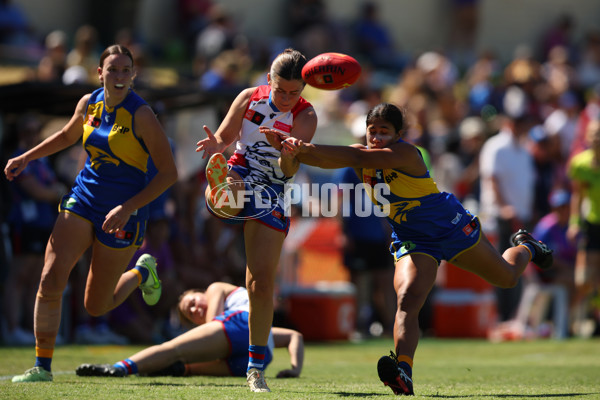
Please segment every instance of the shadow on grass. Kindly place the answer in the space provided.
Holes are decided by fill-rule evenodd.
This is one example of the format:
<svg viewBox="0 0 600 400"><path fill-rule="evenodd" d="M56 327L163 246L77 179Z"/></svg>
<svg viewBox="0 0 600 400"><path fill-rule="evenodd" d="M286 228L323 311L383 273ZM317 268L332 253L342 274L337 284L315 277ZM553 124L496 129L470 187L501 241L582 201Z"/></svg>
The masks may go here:
<svg viewBox="0 0 600 400"><path fill-rule="evenodd" d="M432 398L441 398L452 399L469 398L486 397L509 398L559 398L579 396L595 396L599 394L598 392L594 392L590 393L573 393L551 394L537 394L533 395L515 394L500 394L478 395L463 395L465 396L457 395L427 395L427 397Z"/></svg>
<svg viewBox="0 0 600 400"><path fill-rule="evenodd" d="M143 382L135 381L134 379L128 380L127 379L118 381L116 380L121 378L107 378L116 383L123 384L130 386L141 386L145 387L158 386L192 387L226 387L237 388L241 386L238 384L216 383L191 383L187 384L174 382ZM98 384L104 385L106 383L99 380L94 380L97 378L95 377L89 380L84 383L89 384L99 385ZM99 378L104 380L104 377Z"/></svg>
<svg viewBox="0 0 600 400"><path fill-rule="evenodd" d="M346 392L335 392L331 393L337 395L341 397L358 398L369 398L378 396L382 396L389 397L391 393L366 393Z"/></svg>

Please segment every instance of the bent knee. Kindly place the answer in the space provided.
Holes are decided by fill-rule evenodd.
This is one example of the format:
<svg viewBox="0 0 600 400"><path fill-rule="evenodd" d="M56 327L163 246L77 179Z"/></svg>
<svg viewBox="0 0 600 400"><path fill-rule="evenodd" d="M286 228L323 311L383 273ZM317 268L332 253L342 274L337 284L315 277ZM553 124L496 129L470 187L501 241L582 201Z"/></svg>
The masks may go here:
<svg viewBox="0 0 600 400"><path fill-rule="evenodd" d="M503 289L508 289L513 288L518 284L519 280L519 276L513 274L511 275L507 275L496 281L492 283L496 286Z"/></svg>
<svg viewBox="0 0 600 400"><path fill-rule="evenodd" d="M86 310L91 316L96 317L104 315L105 313L109 311L108 308L100 304L87 301L84 301L84 306Z"/></svg>

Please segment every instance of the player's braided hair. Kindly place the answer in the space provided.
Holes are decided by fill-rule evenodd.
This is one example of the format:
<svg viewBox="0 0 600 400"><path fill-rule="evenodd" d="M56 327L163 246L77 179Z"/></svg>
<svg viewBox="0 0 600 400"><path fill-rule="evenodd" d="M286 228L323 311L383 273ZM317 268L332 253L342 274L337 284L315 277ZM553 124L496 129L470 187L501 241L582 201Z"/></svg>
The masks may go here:
<svg viewBox="0 0 600 400"><path fill-rule="evenodd" d="M307 62L306 57L300 52L291 48L287 48L275 58L271 66L270 72L271 76L277 76L286 80L302 80L302 69Z"/></svg>

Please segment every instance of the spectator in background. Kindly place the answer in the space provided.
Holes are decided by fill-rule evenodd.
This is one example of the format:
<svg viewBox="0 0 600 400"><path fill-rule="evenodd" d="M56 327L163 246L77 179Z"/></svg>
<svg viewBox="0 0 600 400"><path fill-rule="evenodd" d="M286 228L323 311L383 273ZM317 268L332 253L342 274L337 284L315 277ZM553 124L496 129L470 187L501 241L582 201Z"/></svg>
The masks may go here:
<svg viewBox="0 0 600 400"><path fill-rule="evenodd" d="M458 130L459 138L455 145L455 149L451 147L438 158L435 167L436 182L440 190L450 192L456 195L459 200L464 202L468 198L478 204L480 191L479 155L482 147L487 137L487 127L480 117L473 116L465 118L461 123ZM467 207L473 212L477 212L471 206Z"/></svg>
<svg viewBox="0 0 600 400"><path fill-rule="evenodd" d="M76 30L73 48L68 52L66 60L67 68L72 68L78 66L83 67L87 75L87 80L85 83L96 83L97 67L97 62L99 55L98 48L98 33L95 27L88 25L82 25Z"/></svg>
<svg viewBox="0 0 600 400"><path fill-rule="evenodd" d="M213 0L178 0L179 9L178 7L180 25L186 47L190 54L193 54L194 46L194 42L198 34L209 24L209 11L213 4Z"/></svg>
<svg viewBox="0 0 600 400"><path fill-rule="evenodd" d="M594 30L586 33L581 53L580 60L576 68L579 82L582 88L586 88L598 85L600 84L600 30Z"/></svg>
<svg viewBox="0 0 600 400"><path fill-rule="evenodd" d="M558 143L557 145L560 150L560 162L563 168L566 168L566 163L569 157L576 134L579 116L581 109L580 101L574 92L568 91L559 96L556 107L545 119L543 123L545 129L550 136L556 136Z"/></svg>
<svg viewBox="0 0 600 400"><path fill-rule="evenodd" d="M371 64L373 68L379 70L383 69L394 74L400 73L407 62L402 55L395 47L394 40L388 29L379 17L379 5L374 1L369 0L360 4L359 14L353 25L352 32L353 42L356 49L358 58L363 62Z"/></svg>
<svg viewBox="0 0 600 400"><path fill-rule="evenodd" d="M576 54L570 54L574 52L574 45L572 36L575 24L574 18L570 15L565 13L560 15L550 27L543 35L541 43L541 54L539 54L540 58L543 60L550 58L550 54L553 48L559 46L566 49L569 60L573 60Z"/></svg>
<svg viewBox="0 0 600 400"><path fill-rule="evenodd" d="M479 25L479 6L480 0L452 0L450 13L451 23L450 33L448 37L447 47L453 62L457 64L461 70L472 63L475 57L473 50L476 46L476 42Z"/></svg>
<svg viewBox="0 0 600 400"><path fill-rule="evenodd" d="M67 66L66 60L68 48L68 37L62 30L54 30L47 35L45 39L45 54L39 62L37 69L37 80L44 82L62 82L62 78Z"/></svg>
<svg viewBox="0 0 600 400"><path fill-rule="evenodd" d="M536 221L550 212L551 207L549 201L551 191L556 187L568 184L566 176L561 163L561 156L560 141L558 136L549 134L543 125L539 124L530 129L528 135L528 149L533 159L535 168L535 185L534 194L533 216L532 220Z"/></svg>
<svg viewBox="0 0 600 400"><path fill-rule="evenodd" d="M567 234L569 224L570 204L570 194L567 190L560 188L551 192L548 199L551 209L549 213L541 218L534 228L533 235L551 247L554 251L553 255L554 259L552 268L543 270L533 264L529 265L533 270L529 277L532 283L538 285L537 289L547 296L552 296L554 301L552 311L554 322L552 336L558 339L565 339L569 334L569 320L570 310L573 305L574 293L574 272L576 253L576 246L568 239ZM542 314L537 317L537 321L543 321L546 316ZM547 309L543 308L542 313Z"/></svg>
<svg viewBox="0 0 600 400"><path fill-rule="evenodd" d="M200 79L200 87L205 91L216 91L224 93L236 93L247 86L247 73L251 66L251 59L245 54L237 50L225 50L218 55L211 63L210 69L203 73Z"/></svg>
<svg viewBox="0 0 600 400"><path fill-rule="evenodd" d="M577 250L573 242L568 239L567 233L569 225L570 209L570 193L565 189L559 188L551 191L548 201L551 207L551 211L539 220L534 229L533 234L537 238L545 243L554 250L554 260L552 268L545 270L535 267L536 274L541 282L557 284L564 286L568 294L569 304L571 304L574 294L574 271L576 254Z"/></svg>
<svg viewBox="0 0 600 400"><path fill-rule="evenodd" d="M209 69L214 59L223 51L236 48L236 41L245 41L244 36L239 33L229 12L221 4L213 4L210 9L209 14L209 23L198 34L196 38L193 67L195 76L200 76Z"/></svg>
<svg viewBox="0 0 600 400"><path fill-rule="evenodd" d="M588 148L589 148L589 142L587 136L588 124L592 121L600 118L600 82L588 90L586 103L579 116L574 138L570 150L569 160L571 160L574 156Z"/></svg>
<svg viewBox="0 0 600 400"><path fill-rule="evenodd" d="M4 286L4 297L2 303L3 325L3 335L4 343L10 345L34 345L35 341L30 320L33 311L39 278L44 261L45 248L57 215L57 206L61 198L68 190L66 186L59 182L48 159L44 157L31 162L15 180L10 183L11 205L7 220L10 230L13 257ZM17 124L18 147L11 157L18 157L41 142L42 123L38 115L27 113L19 117Z"/></svg>
<svg viewBox="0 0 600 400"><path fill-rule="evenodd" d="M292 45L303 53L309 59L322 53L334 50L343 53L348 53L348 43L347 34L343 27L329 14L326 1L322 0L288 0L285 5L285 22L288 35L291 39Z"/></svg>
<svg viewBox="0 0 600 400"><path fill-rule="evenodd" d="M25 46L33 46L34 40L31 24L19 5L14 4L14 0L0 0L0 44L20 47L21 49Z"/></svg>
<svg viewBox="0 0 600 400"><path fill-rule="evenodd" d="M527 100L523 91L515 86L511 86L506 92L504 100L504 114L499 132L487 140L483 146L479 157L481 190L480 205L480 214L483 226L487 227L488 233L496 232L498 249L501 253L510 246L510 234L520 229L527 229L533 222L533 212L535 181L535 169L533 159L525 145L528 133L533 124L532 118L527 112ZM521 287L518 283L513 289L497 289L499 316L501 321L512 318L519 301Z"/></svg>
<svg viewBox="0 0 600 400"><path fill-rule="evenodd" d="M496 341L530 339L551 336L557 339L563 339L569 336L569 314L573 305L574 293L574 270L576 251L574 244L568 239L567 234L569 223L569 209L570 195L567 190L560 188L553 191L548 200L551 207L551 212L541 218L535 227L533 233L537 239L543 241L554 250L552 268L542 269L530 262L523 275L524 287L523 294L519 303L515 318L501 323L488 332L490 340ZM551 315L553 323L548 325L545 321L548 315L549 305L552 299Z"/></svg>
<svg viewBox="0 0 600 400"><path fill-rule="evenodd" d="M590 297L600 289L600 120L594 119L587 124L586 137L589 148L574 156L570 162L568 174L571 179L573 189L568 234L570 239L578 242L578 251L576 264L575 277L576 292L575 327L576 334L583 335L581 328L584 321L588 316ZM596 326L600 321L595 321ZM586 206L582 207L585 201Z"/></svg>

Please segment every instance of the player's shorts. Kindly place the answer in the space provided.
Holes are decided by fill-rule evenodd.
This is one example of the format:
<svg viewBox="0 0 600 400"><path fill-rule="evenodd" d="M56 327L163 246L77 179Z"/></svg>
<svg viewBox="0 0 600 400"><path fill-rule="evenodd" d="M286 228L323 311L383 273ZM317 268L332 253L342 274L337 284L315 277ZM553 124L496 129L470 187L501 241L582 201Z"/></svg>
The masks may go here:
<svg viewBox="0 0 600 400"><path fill-rule="evenodd" d="M248 220L255 220L271 228L282 232L287 236L290 225L290 219L286 214L285 210L284 191L284 184L248 182L245 179L249 173L246 167L239 165L230 165L231 170L237 173L245 182L245 195L240 197L240 201L244 201L244 207L236 216L224 217L215 214L207 204L208 211L226 223L233 224L243 223Z"/></svg>
<svg viewBox="0 0 600 400"><path fill-rule="evenodd" d="M226 360L229 369L232 376L241 376L245 377L249 360L249 333L248 322L249 312L237 310L235 311L228 311L218 316L213 319L221 322L230 345L230 352ZM267 347L267 352L265 356L264 365L265 369L271 361L273 357L271 349Z"/></svg>
<svg viewBox="0 0 600 400"><path fill-rule="evenodd" d="M95 210L88 206L78 199L77 195L71 192L63 197L59 205L59 212L67 212L78 216L90 222L93 226L95 236L101 243L110 248L121 249L127 248L131 246L140 247L144 239L146 228L146 219L141 218L136 215L131 215L128 221L123 229L115 233L110 234L103 231L102 226L105 220L106 214Z"/></svg>
<svg viewBox="0 0 600 400"><path fill-rule="evenodd" d="M419 253L423 253L429 255L438 261L438 266L442 260L451 261L461 253L473 247L479 242L482 233L479 219L466 211L457 223L449 226L448 234L442 237L434 237L425 239L401 240L394 235L394 240L390 246L390 251L394 256L396 262L402 257L410 254Z"/></svg>
<svg viewBox="0 0 600 400"><path fill-rule="evenodd" d="M582 226L581 233L582 234L581 239L579 242L579 245L582 250L591 251L600 251L600 224L593 224L587 221L584 221Z"/></svg>

